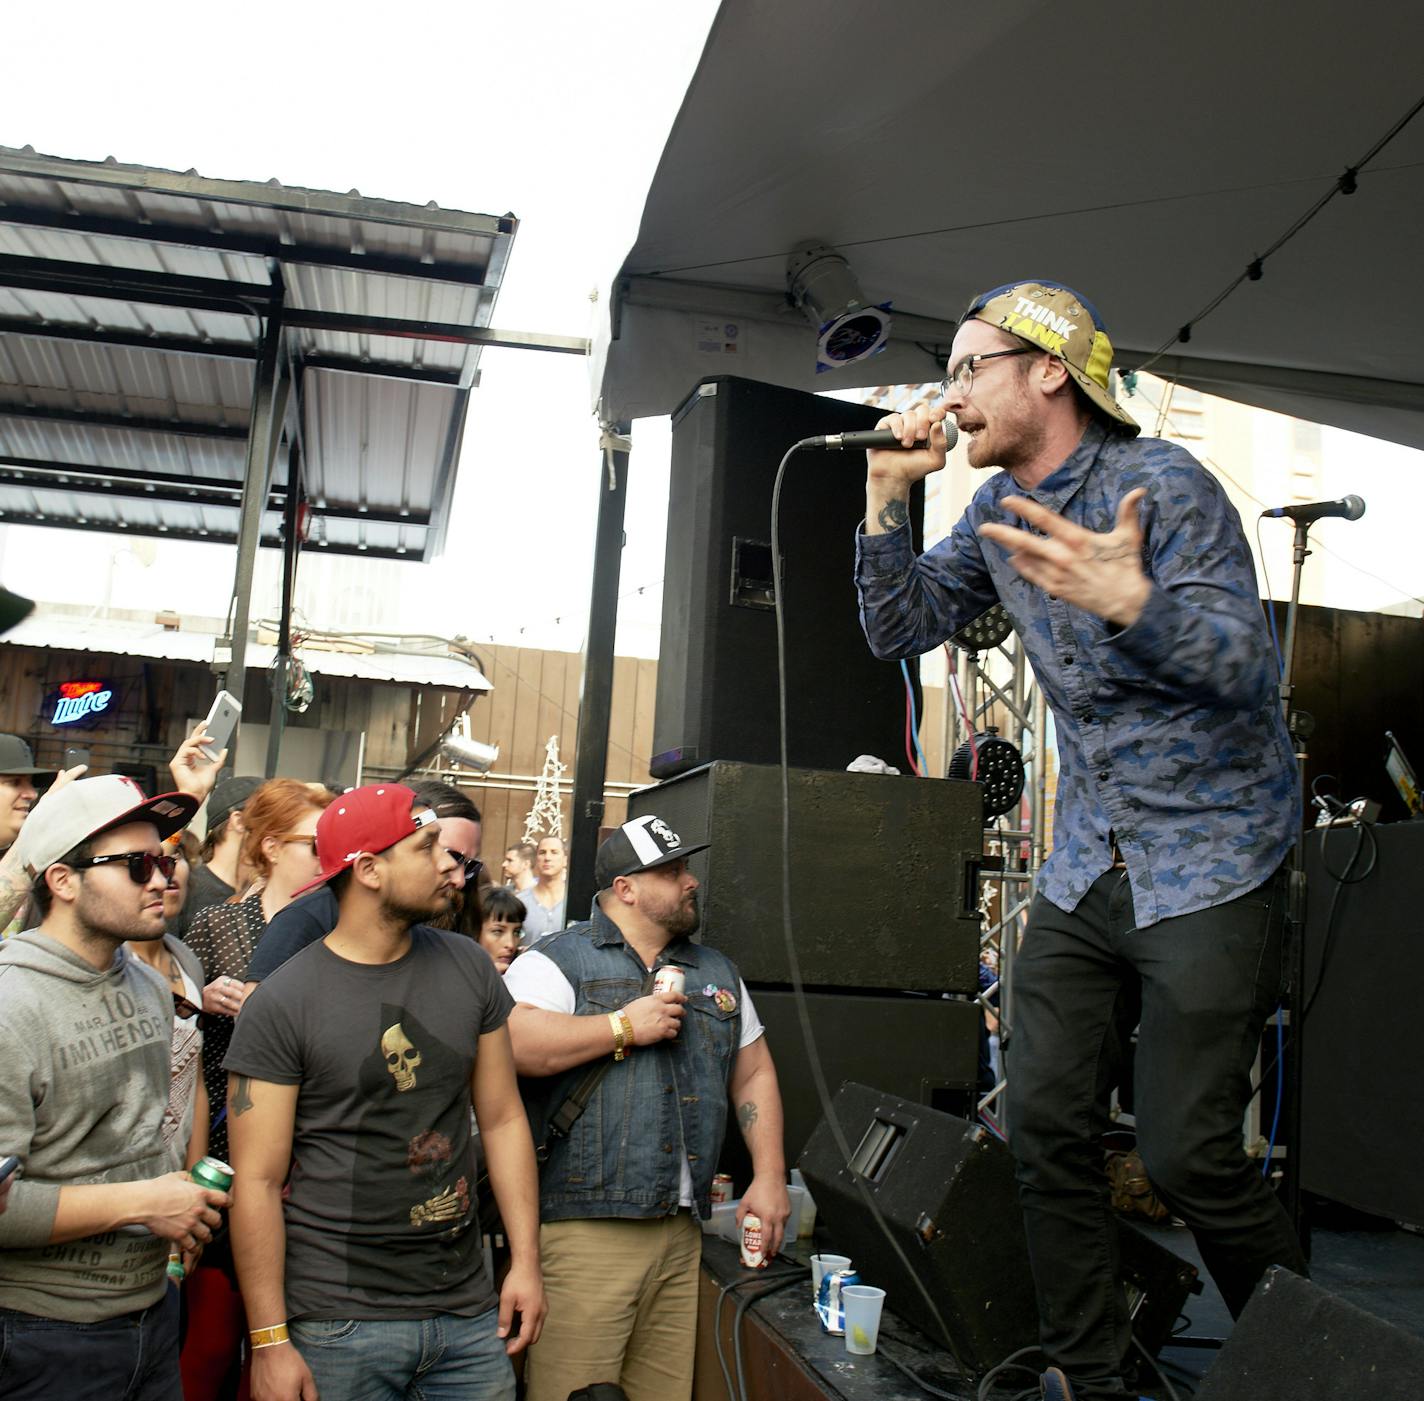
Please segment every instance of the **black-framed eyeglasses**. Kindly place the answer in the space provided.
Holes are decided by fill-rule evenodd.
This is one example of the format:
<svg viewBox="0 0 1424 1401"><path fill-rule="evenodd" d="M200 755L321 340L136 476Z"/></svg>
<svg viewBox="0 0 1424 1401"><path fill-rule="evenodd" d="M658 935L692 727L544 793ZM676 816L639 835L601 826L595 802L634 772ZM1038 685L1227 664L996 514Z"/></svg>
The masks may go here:
<svg viewBox="0 0 1424 1401"><path fill-rule="evenodd" d="M969 355L959 362L951 374L941 381L939 388L940 398L946 398L953 387L961 397L969 394L972 387L976 364L993 359L1036 353L1033 347L1021 347L995 352Z"/></svg>
<svg viewBox="0 0 1424 1401"><path fill-rule="evenodd" d="M127 864L128 873L131 880L138 885L146 885L152 879L155 869L162 873L166 881L172 881L178 859L172 855L155 855L149 852L129 852L92 857L67 863L73 869L82 869L123 862Z"/></svg>
<svg viewBox="0 0 1424 1401"><path fill-rule="evenodd" d="M448 848L444 848L447 855L463 867L465 884L470 884L476 881L484 865L481 859L474 857L468 857L456 850Z"/></svg>
<svg viewBox="0 0 1424 1401"><path fill-rule="evenodd" d="M184 995L174 992L172 996L175 1015L184 1019L200 1016L202 1009Z"/></svg>

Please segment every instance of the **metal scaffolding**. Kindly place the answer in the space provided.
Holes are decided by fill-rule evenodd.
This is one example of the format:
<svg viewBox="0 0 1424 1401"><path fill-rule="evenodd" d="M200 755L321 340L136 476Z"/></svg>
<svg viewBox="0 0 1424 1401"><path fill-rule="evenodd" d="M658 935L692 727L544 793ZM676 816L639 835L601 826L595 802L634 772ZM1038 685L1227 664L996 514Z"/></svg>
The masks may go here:
<svg viewBox="0 0 1424 1401"><path fill-rule="evenodd" d="M980 962L998 971L996 979L976 996L985 1013L999 1021L1001 1045L1005 1044L1013 1024L1013 964L1047 846L1048 786L1047 702L1035 679L1020 640L1011 632L1002 642L978 652L953 650L953 674L947 674L944 743L946 776L955 751L992 727L1019 750L1025 767L1025 790L1016 810L991 820L984 829L985 861L981 874L980 907L981 911ZM978 1098L977 1108L1002 1128L1003 1094L1006 1084L1001 1062L995 1086Z"/></svg>

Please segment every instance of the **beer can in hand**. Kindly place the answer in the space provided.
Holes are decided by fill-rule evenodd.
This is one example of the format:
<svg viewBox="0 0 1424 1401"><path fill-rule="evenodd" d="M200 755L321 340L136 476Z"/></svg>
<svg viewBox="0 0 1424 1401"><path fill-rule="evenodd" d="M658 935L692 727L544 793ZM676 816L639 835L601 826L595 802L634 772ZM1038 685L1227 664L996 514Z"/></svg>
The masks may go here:
<svg viewBox="0 0 1424 1401"><path fill-rule="evenodd" d="M657 969L654 979L653 989L655 994L672 993L681 995L685 993L685 974L682 968L666 963Z"/></svg>
<svg viewBox="0 0 1424 1401"><path fill-rule="evenodd" d="M197 1184L205 1188L225 1192L229 1190L234 1179L234 1173L229 1165L212 1156L205 1156L194 1165L190 1172L191 1179ZM168 1277L180 1281L186 1276L180 1252L177 1248L171 1248L166 1270Z"/></svg>
<svg viewBox="0 0 1424 1401"><path fill-rule="evenodd" d="M191 1170L190 1176L195 1183L211 1190L226 1192L230 1190L234 1177L233 1169L226 1163L212 1156L205 1156L196 1163Z"/></svg>
<svg viewBox="0 0 1424 1401"><path fill-rule="evenodd" d="M741 1234L741 1263L745 1268L758 1269L765 1268L768 1262L765 1255L763 1226L761 1219L749 1211L743 1218Z"/></svg>

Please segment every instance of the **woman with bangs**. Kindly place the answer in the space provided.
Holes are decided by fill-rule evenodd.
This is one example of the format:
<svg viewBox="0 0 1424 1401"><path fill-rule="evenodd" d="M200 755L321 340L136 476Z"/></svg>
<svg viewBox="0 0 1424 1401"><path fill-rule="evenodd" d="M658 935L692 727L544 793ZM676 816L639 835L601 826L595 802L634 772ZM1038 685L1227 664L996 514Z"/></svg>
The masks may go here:
<svg viewBox="0 0 1424 1401"><path fill-rule="evenodd" d="M281 777L263 783L245 804L242 861L256 873L247 890L227 903L200 910L187 930L186 941L201 961L207 986L204 999L203 1076L212 1113L207 1152L227 1161L226 1080L223 1064L244 997L243 984L251 955L271 919L292 901L296 893L320 874L315 845L316 823L332 795L312 785ZM185 1288L189 1319L180 1359L185 1396L219 1396L230 1373L238 1366L246 1324L232 1262L230 1243L224 1231L208 1246Z"/></svg>

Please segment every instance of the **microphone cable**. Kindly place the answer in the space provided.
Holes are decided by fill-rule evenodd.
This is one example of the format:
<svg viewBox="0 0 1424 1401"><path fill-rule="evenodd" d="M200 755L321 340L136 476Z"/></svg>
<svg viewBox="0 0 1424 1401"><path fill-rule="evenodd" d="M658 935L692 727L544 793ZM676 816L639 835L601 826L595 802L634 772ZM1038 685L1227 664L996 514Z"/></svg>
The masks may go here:
<svg viewBox="0 0 1424 1401"><path fill-rule="evenodd" d="M802 449L825 446L815 439L804 439L792 445L782 457L774 478L770 524L774 612L776 621L781 829L781 859L782 930L794 1000L817 1096L837 1149L848 1167L853 1153L836 1114L819 1055L796 949L793 928L791 884L791 833L785 607L780 542L780 503L785 472L793 456ZM923 1298L962 1377L971 1378L934 1297L917 1270L896 1239L875 1198L858 1172L849 1172L863 1203Z"/></svg>

